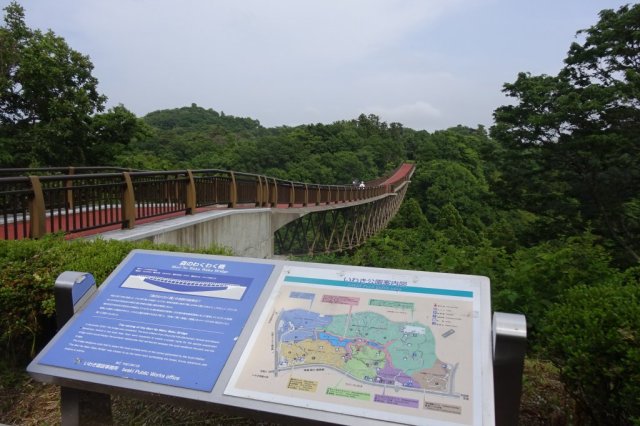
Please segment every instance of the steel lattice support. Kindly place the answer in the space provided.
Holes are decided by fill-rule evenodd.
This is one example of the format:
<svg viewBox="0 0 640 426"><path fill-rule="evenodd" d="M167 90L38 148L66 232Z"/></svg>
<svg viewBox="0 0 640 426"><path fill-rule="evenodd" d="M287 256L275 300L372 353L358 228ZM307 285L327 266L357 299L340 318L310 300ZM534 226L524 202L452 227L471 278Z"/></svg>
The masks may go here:
<svg viewBox="0 0 640 426"><path fill-rule="evenodd" d="M370 237L384 228L397 212L404 198L408 186L408 182L393 193L372 202L309 213L277 230L275 234L275 253L280 255L287 254L309 254L328 253L349 250L361 245Z"/></svg>

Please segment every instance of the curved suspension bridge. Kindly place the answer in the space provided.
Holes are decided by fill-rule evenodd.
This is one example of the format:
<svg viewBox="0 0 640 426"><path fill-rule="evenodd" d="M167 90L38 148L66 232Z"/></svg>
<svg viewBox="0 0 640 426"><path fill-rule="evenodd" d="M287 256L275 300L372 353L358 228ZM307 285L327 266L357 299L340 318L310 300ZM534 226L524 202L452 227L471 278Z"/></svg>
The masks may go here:
<svg viewBox="0 0 640 426"><path fill-rule="evenodd" d="M200 170L146 171L102 167L80 168L0 169L0 239L11 240L41 237L48 233L63 232L69 239L97 235L106 235L116 230L132 230L189 216L201 216L214 211L237 213L253 209L265 210L279 217L271 226L275 254L302 254L325 253L352 249L383 228L399 209L414 170L414 164L405 163L384 177L365 182L364 188L354 185L327 185L296 182L254 174L212 169Z"/></svg>

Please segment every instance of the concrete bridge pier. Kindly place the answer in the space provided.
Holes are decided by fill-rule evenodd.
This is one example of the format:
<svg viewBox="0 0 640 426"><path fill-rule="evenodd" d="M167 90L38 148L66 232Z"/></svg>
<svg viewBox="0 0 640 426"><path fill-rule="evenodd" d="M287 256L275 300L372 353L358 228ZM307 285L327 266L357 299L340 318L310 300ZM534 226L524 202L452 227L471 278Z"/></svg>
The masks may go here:
<svg viewBox="0 0 640 426"><path fill-rule="evenodd" d="M252 209L213 211L140 225L132 229L110 231L90 238L113 239L123 241L134 241L147 240L157 243L164 243L204 250L214 245L231 249L235 255L244 257L263 258L272 258L274 254L274 234L276 230L290 222L299 218L308 213L308 209L294 209L297 211L279 211L268 208L252 208Z"/></svg>

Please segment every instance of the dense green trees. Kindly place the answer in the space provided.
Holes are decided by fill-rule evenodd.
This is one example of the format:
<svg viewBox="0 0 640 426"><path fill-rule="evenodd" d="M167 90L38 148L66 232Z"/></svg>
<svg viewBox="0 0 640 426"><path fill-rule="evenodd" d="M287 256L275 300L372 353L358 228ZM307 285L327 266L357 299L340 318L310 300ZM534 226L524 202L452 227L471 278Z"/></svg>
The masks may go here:
<svg viewBox="0 0 640 426"><path fill-rule="evenodd" d="M495 113L496 125L491 135L513 150L507 160L526 159L530 167L523 169L510 168L505 177L521 183L516 203L523 205L532 199L539 202L540 213L579 226L578 220L591 222L598 232L607 235L619 248L617 255L620 262L638 262L640 258L637 212L637 189L640 185L640 154L638 136L640 127L640 7L636 5L601 12L599 23L580 33L585 40L572 44L563 68L557 76L533 76L522 72L513 84L505 84L505 93L517 99L518 104L501 107Z"/></svg>
<svg viewBox="0 0 640 426"><path fill-rule="evenodd" d="M92 76L93 65L88 57L70 48L62 37L57 36L51 31L44 32L28 28L24 22L24 9L16 3L10 3L5 9L4 25L0 27L0 166L62 166L92 164L107 164L113 161L114 157L139 131L136 127L139 120L121 105L103 114L93 115L103 111L106 98L97 91L98 80Z"/></svg>
<svg viewBox="0 0 640 426"><path fill-rule="evenodd" d="M261 174L298 181L342 184L351 183L354 178L366 180L375 178L396 167L407 155L405 148L405 134L414 133L395 123L389 125L374 115L362 115L357 119L332 123L266 129L255 120L230 116L193 104L189 107L153 112L143 118L144 122L153 129L153 134L146 138L139 138L131 142L129 154L121 159L125 166L140 168L140 159L147 158L147 168L154 168L160 165L176 168L221 168Z"/></svg>
<svg viewBox="0 0 640 426"><path fill-rule="evenodd" d="M640 390L638 386L638 327L640 316L637 302L640 285L635 266L640 260L639 196L640 176L640 4L601 12L599 23L578 33L579 40L571 45L564 66L556 76L535 76L522 72L514 83L505 85L505 92L517 100L516 104L498 108L495 113L496 124L492 129L492 137L500 143L500 174L492 186L503 205L533 214L528 226L536 232L519 232L521 243L535 246L519 249L513 256L511 266L494 287L494 305L511 307L526 313L532 332L530 339L540 357L548 357L559 367L563 381L579 405L578 422L589 424L630 424L640 422ZM624 276L613 264L622 268L632 266Z"/></svg>
<svg viewBox="0 0 640 426"><path fill-rule="evenodd" d="M5 163L20 165L58 163L63 159L78 158L81 148L76 142L86 134L89 126L87 116L102 109L105 98L97 92L97 80L90 74L93 67L89 58L71 49L64 40L51 32L33 31L25 26L23 9L14 2L6 7L5 26L0 28L0 55L2 59L0 81L0 136L3 141L2 158Z"/></svg>

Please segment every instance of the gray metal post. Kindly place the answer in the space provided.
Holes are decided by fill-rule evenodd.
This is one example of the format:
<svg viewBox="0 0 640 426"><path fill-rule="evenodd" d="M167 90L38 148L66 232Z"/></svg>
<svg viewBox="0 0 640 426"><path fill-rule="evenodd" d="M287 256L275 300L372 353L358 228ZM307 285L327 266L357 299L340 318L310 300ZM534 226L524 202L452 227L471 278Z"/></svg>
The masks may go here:
<svg viewBox="0 0 640 426"><path fill-rule="evenodd" d="M520 400L522 391L522 379L526 346L526 319L524 315L495 312L493 316L493 366L495 409L496 426L512 426L518 424Z"/></svg>
<svg viewBox="0 0 640 426"><path fill-rule="evenodd" d="M79 390L61 386L61 422L63 426L96 425L107 425L112 423L110 396L100 393ZM59 275L55 282L54 291L56 307L56 318L58 330L60 330L72 316L82 308L92 297L96 291L95 279L92 274L72 271L66 271Z"/></svg>

